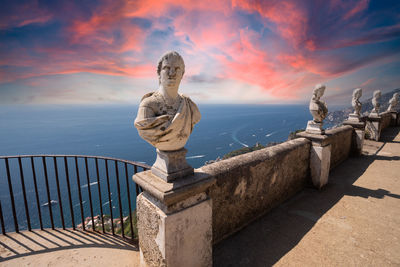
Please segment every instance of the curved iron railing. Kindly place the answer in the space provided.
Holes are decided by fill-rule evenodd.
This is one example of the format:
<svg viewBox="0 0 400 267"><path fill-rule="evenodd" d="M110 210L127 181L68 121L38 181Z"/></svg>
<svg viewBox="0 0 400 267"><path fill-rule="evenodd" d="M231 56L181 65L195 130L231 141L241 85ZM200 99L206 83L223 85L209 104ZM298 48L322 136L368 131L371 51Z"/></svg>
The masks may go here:
<svg viewBox="0 0 400 267"><path fill-rule="evenodd" d="M80 155L21 155L17 156L0 156L0 221L2 233L15 231L50 228L69 228L86 230L90 228L94 231L104 232L110 232L114 235L135 239L135 232L136 216L132 206L136 207L136 198L141 190L130 178L132 174L149 169L148 164L108 157ZM131 186L135 186L135 198L131 196Z"/></svg>

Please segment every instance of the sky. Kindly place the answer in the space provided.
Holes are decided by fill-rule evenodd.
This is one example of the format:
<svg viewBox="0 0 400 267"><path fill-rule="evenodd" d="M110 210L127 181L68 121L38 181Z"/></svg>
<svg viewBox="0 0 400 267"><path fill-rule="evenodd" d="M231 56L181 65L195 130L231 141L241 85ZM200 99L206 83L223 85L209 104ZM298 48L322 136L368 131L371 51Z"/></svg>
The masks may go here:
<svg viewBox="0 0 400 267"><path fill-rule="evenodd" d="M324 98L329 105L350 105L352 89L362 87L364 99L372 97L372 92L378 89L387 92L400 87L400 1L370 0L250 0L99 0L30 1L3 0L0 12L0 105L23 104L138 104L143 94L158 89L157 62L164 52L174 50L181 54L185 61L186 71L179 91L189 96L197 103L252 104L295 104L308 102L315 84L322 83L327 86Z"/></svg>

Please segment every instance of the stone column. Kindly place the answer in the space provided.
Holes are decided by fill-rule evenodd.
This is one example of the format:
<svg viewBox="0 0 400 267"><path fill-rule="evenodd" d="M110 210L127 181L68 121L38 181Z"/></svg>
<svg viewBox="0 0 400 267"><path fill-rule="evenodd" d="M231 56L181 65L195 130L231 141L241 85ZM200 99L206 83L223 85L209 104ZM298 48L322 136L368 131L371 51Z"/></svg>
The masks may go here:
<svg viewBox="0 0 400 267"><path fill-rule="evenodd" d="M320 189L328 183L329 173L330 169L331 147L329 140L327 135L312 134L305 132L301 132L296 135L300 137L306 138L312 141L312 144L310 152L310 166L311 176L313 184L316 188Z"/></svg>
<svg viewBox="0 0 400 267"><path fill-rule="evenodd" d="M397 112L397 117L396 126L400 126L400 112Z"/></svg>
<svg viewBox="0 0 400 267"><path fill-rule="evenodd" d="M395 111L390 111L391 118L391 122L390 125L392 126L396 126L400 124L398 124L399 118L399 114Z"/></svg>
<svg viewBox="0 0 400 267"><path fill-rule="evenodd" d="M144 192L137 197L137 208L140 256L141 266L212 266L212 202L208 195L208 188L214 183L214 179L204 173L199 170L195 170L193 174L173 180L173 182L168 182L149 171L138 173L133 176L133 180L142 187Z"/></svg>
<svg viewBox="0 0 400 267"><path fill-rule="evenodd" d="M373 114L369 114L371 115L367 118L366 125L366 129L369 133L370 135L368 139L379 141L381 132L381 127L382 117L378 115Z"/></svg>
<svg viewBox="0 0 400 267"><path fill-rule="evenodd" d="M365 135L365 122L361 120L362 121L352 120L350 119L343 122L343 125L349 125L353 127L352 142L352 154L356 156L361 155L362 153Z"/></svg>

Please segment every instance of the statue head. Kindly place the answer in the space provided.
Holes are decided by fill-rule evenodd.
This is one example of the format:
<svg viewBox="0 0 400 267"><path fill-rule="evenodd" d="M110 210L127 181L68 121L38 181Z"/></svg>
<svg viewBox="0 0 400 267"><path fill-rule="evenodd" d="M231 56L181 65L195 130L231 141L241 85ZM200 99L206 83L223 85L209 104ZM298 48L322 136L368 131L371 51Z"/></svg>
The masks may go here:
<svg viewBox="0 0 400 267"><path fill-rule="evenodd" d="M380 99L381 95L381 91L380 90L376 90L375 92L374 90L373 97L375 99Z"/></svg>
<svg viewBox="0 0 400 267"><path fill-rule="evenodd" d="M182 57L176 51L171 51L166 53L162 56L158 62L157 72L159 80L159 84L166 88L171 87L178 87L185 71L185 65Z"/></svg>
<svg viewBox="0 0 400 267"><path fill-rule="evenodd" d="M321 84L317 84L314 89L313 91L313 95L312 99L317 101L318 100L322 97L326 88L326 86Z"/></svg>
<svg viewBox="0 0 400 267"><path fill-rule="evenodd" d="M357 99L358 100L362 95L362 89L360 88L358 88L354 90L353 93L353 99Z"/></svg>

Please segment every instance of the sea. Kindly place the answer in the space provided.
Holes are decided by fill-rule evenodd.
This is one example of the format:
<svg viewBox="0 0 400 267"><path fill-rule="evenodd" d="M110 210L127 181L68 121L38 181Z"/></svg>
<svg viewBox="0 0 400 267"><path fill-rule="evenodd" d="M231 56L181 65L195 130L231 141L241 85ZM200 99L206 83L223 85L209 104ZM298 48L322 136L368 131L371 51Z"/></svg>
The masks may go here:
<svg viewBox="0 0 400 267"><path fill-rule="evenodd" d="M49 154L105 156L153 165L156 155L156 150L139 136L133 124L138 107L134 105L81 106L77 105L55 106L36 106L30 105L8 106L0 106L0 156ZM290 132L305 128L308 120L312 119L307 105L198 105L202 116L201 120L195 127L186 146L188 163L195 168L203 166L206 161L214 160L236 149L253 146L257 143L265 145L271 142L281 142L286 141ZM14 230L5 160L0 160L0 201L7 232ZM10 160L10 173L16 205L16 213L22 229L26 229L26 220L20 175L17 160ZM34 229L39 226L34 190L28 159L22 159L29 209ZM39 197L42 208L43 223L46 228L51 224L48 218L48 201L45 182L42 177L44 173L40 166L41 158L36 158ZM88 185L82 172L80 188L93 187L92 194L96 194L96 177L90 177ZM49 177L51 199L57 200L56 185L53 178ZM65 178L60 169L60 190L65 193L66 189ZM79 213L78 197L73 189L73 202L74 210ZM105 213L109 212L105 193L102 203ZM60 216L56 214L56 226L60 227ZM87 202L84 206L84 213L88 214L89 206ZM118 201L113 200L116 204L111 207L118 212ZM55 163L47 158L46 163L50 166ZM57 164L62 165L61 159L57 159ZM80 216L74 215L77 221L79 222ZM103 174L100 183L105 183ZM118 192L112 192L114 199ZM125 206L122 213L128 213ZM122 198L127 198L126 194L122 194ZM95 172L90 166L90 173ZM76 179L72 179L71 187ZM135 198L131 203L135 206ZM54 171L48 174L52 177ZM121 187L127 186L121 182ZM98 215L98 209L93 212ZM92 206L99 206L97 202ZM84 199L88 196L83 194Z"/></svg>

